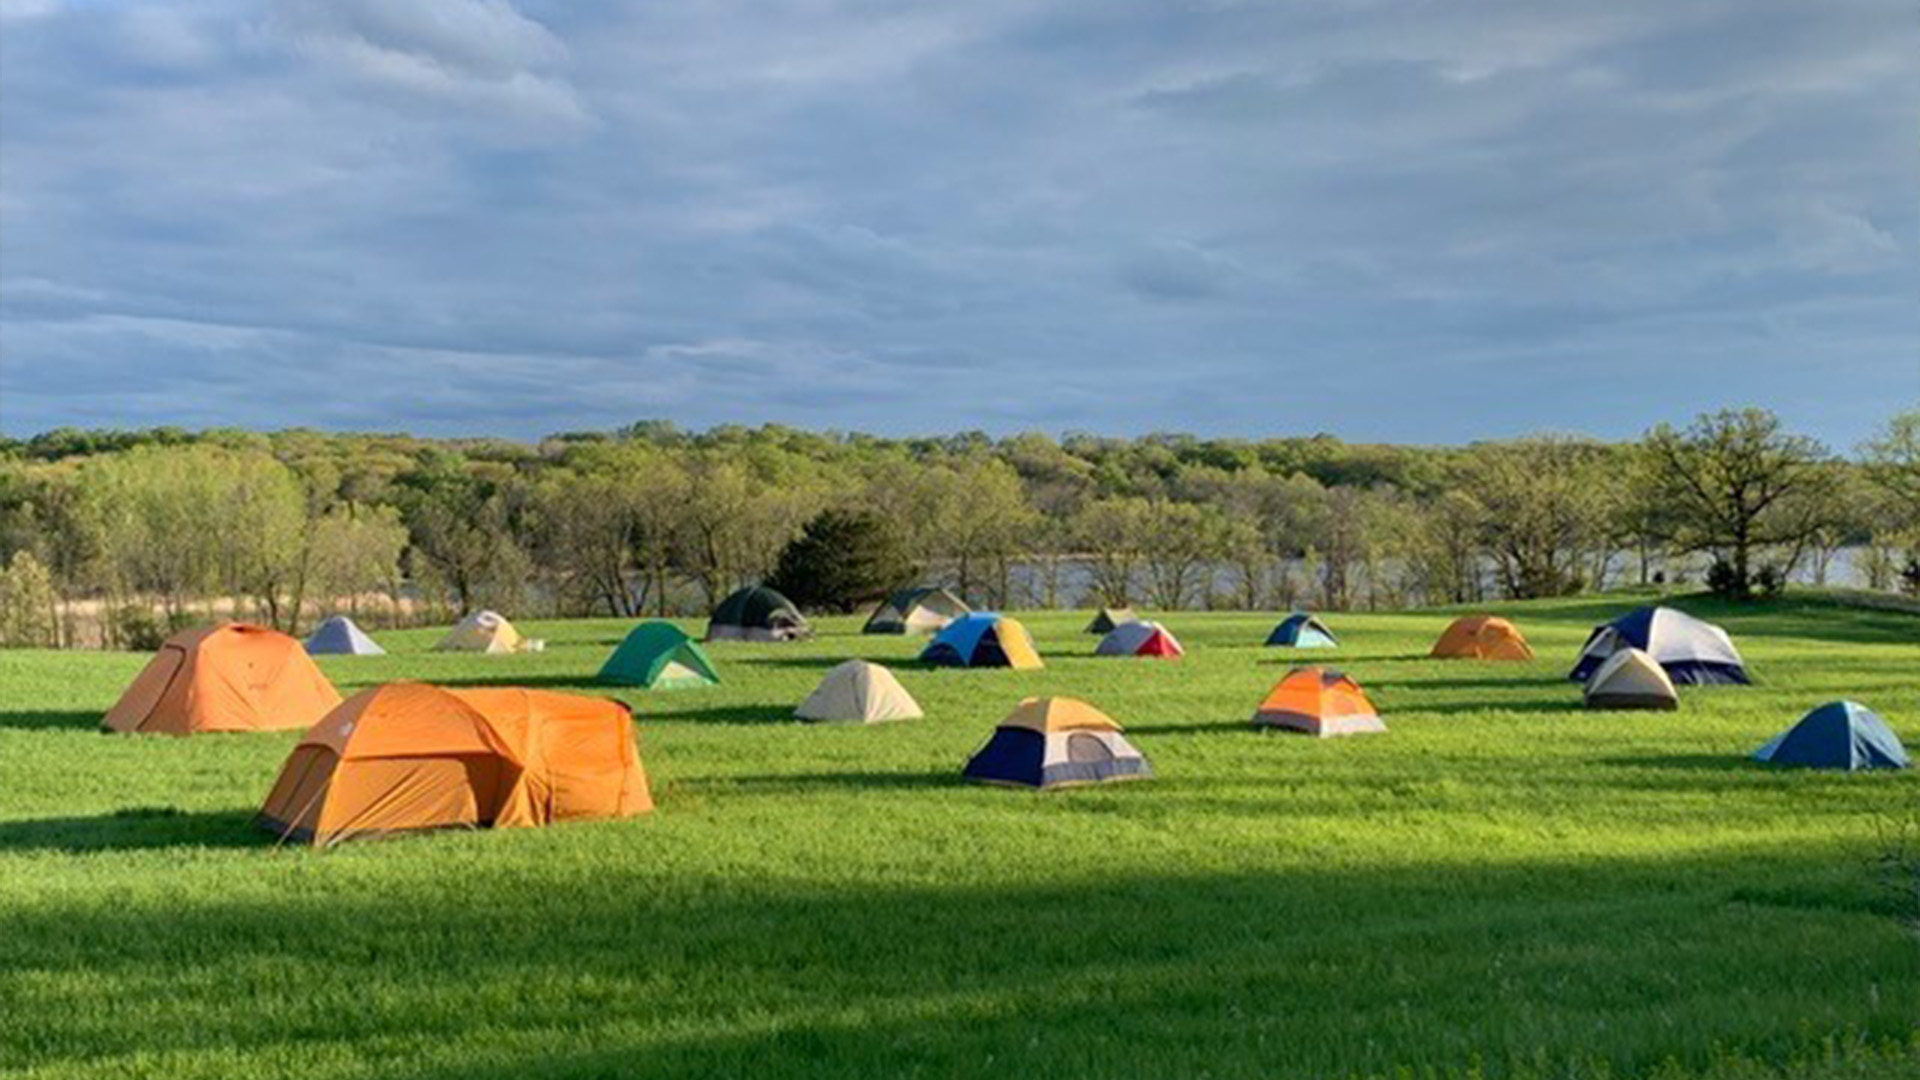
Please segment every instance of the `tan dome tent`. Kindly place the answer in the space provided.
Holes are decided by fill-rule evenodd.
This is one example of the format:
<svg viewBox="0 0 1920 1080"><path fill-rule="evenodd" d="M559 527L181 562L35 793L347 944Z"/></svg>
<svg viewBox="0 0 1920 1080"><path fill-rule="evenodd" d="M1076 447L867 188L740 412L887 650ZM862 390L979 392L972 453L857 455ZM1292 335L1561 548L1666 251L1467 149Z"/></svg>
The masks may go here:
<svg viewBox="0 0 1920 1080"><path fill-rule="evenodd" d="M535 826L570 820L632 816L653 809L626 707L612 700L524 689L448 690L420 683L392 683L361 692L337 707L307 732L288 758L258 818L258 825L288 840L324 848L351 839L430 829Z"/></svg>
<svg viewBox="0 0 1920 1080"><path fill-rule="evenodd" d="M1535 657L1532 649L1516 626L1505 619L1493 616L1479 615L1462 617L1452 623L1433 647L1430 657L1440 659L1470 659L1494 661L1529 661Z"/></svg>
<svg viewBox="0 0 1920 1080"><path fill-rule="evenodd" d="M468 615L434 646L436 651L453 651L498 654L541 650L542 642L524 638L506 618L489 609Z"/></svg>
<svg viewBox="0 0 1920 1080"><path fill-rule="evenodd" d="M924 714L917 703L887 668L855 658L836 666L828 672L817 687L795 710L796 718L809 721L839 723L867 723L921 718Z"/></svg>
<svg viewBox="0 0 1920 1080"><path fill-rule="evenodd" d="M1122 625L1139 620L1131 608L1103 607L1097 611L1095 616L1083 630L1088 633L1105 635Z"/></svg>
<svg viewBox="0 0 1920 1080"><path fill-rule="evenodd" d="M1670 710L1678 708L1678 696L1673 681L1666 671L1650 654L1635 648L1623 648L1613 653L1594 673L1585 686L1584 699L1586 707L1605 709L1644 709Z"/></svg>
<svg viewBox="0 0 1920 1080"><path fill-rule="evenodd" d="M102 729L115 732L184 735L196 733L307 729L341 701L338 693L296 639L273 630L248 624L231 623L211 628L183 631L168 639L103 718Z"/></svg>
<svg viewBox="0 0 1920 1080"><path fill-rule="evenodd" d="M968 605L947 589L934 587L919 587L897 592L877 606L861 631L866 634L936 633L954 619L971 611Z"/></svg>

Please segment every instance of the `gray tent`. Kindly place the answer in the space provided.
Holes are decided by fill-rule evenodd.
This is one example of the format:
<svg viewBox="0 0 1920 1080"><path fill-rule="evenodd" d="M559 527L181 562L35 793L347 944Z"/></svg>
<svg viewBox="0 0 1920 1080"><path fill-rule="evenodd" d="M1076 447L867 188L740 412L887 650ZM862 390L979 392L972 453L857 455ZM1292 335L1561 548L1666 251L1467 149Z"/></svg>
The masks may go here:
<svg viewBox="0 0 1920 1080"><path fill-rule="evenodd" d="M385 650L355 624L349 617L337 615L324 620L304 643L308 654L385 655Z"/></svg>
<svg viewBox="0 0 1920 1080"><path fill-rule="evenodd" d="M876 607L861 632L868 634L903 634L911 632L936 633L954 619L971 611L970 607L947 589L935 587L921 587L901 590Z"/></svg>

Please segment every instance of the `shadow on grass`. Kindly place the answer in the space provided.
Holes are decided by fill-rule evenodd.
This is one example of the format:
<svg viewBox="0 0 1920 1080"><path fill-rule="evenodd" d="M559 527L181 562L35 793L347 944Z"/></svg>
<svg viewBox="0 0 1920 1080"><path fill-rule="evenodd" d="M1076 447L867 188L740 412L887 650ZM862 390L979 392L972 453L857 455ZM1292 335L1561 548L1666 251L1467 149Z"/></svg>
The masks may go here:
<svg viewBox="0 0 1920 1080"><path fill-rule="evenodd" d="M835 656L741 656L727 658L722 666L723 677L725 666L736 664L760 667L824 670L835 667L851 659L866 659L890 668L907 668L918 662L910 659L890 659L867 657Z"/></svg>
<svg viewBox="0 0 1920 1080"><path fill-rule="evenodd" d="M1362 679L1363 688L1370 690L1377 689L1400 688L1423 690L1474 689L1510 690L1572 686L1576 688L1580 685L1557 675L1526 675L1508 678L1488 677L1443 677L1427 679L1410 678Z"/></svg>
<svg viewBox="0 0 1920 1080"><path fill-rule="evenodd" d="M61 711L37 710L0 711L0 729L27 730L82 730L99 728L103 714L98 711L65 710Z"/></svg>
<svg viewBox="0 0 1920 1080"><path fill-rule="evenodd" d="M1010 1051L1027 1075L1055 1077L1402 1075L1407 1066L1499 1061L1501 1076L1531 1075L1543 1060L1596 1063L1553 1076L1649 1076L1663 1062L1733 1049L1782 1058L1795 1049L1779 1033L1796 1030L1813 1051L1842 1023L1875 1043L1909 1044L1912 966L1897 931L1795 935L1806 915L1729 908L1727 898L1855 910L1872 899L1867 882L1832 878L1829 852L1683 858L1357 869L1335 861L1276 874L1109 870L1093 880L993 881L965 871L908 884L753 873L754 849L736 878L667 874L646 859L557 865L551 877L527 881L521 865L459 859L448 876L397 872L372 889L365 874L315 874L299 888L193 895L141 889L123 902L31 905L5 914L8 967L32 973L15 1014L21 1043L48 1062L84 1030L88 1057L163 1053L236 1071L300 1073L319 1038L335 1041L394 1073L477 1080L546 1076L1007 1076ZM141 1014L142 1024L95 1024L56 1006L77 1000L76 982L149 982L164 974L170 1009ZM380 991L357 996L351 1022L309 1005L316 993L360 988L371 960ZM1685 994L1622 999L1620 983L1636 979L1679 982ZM1390 971L1402 1022L1384 1027L1369 1009ZM351 869L419 859L426 844L361 856ZM445 1051L436 1073L399 1058L425 1041ZM222 1018L216 1044L194 1022L217 1008ZM230 1008L236 982L258 997L257 1008ZM945 856L964 867L972 846L959 842ZM1685 933L1647 925L1686 915ZM1516 1027L1515 1002L1541 1002ZM1843 1020L1820 1004L1849 999Z"/></svg>
<svg viewBox="0 0 1920 1080"><path fill-rule="evenodd" d="M916 773L890 772L859 772L751 775L679 781L677 786L685 790L712 792L746 789L761 794L832 790L921 790L970 786L961 775L960 767L957 763L952 770Z"/></svg>
<svg viewBox="0 0 1920 1080"><path fill-rule="evenodd" d="M1259 730L1251 722L1249 718L1230 720L1213 720L1190 723L1134 723L1123 726L1126 735L1171 735L1190 734L1199 735L1238 731L1251 733Z"/></svg>
<svg viewBox="0 0 1920 1080"><path fill-rule="evenodd" d="M1417 716L1426 715L1448 716L1470 714L1515 713L1546 715L1590 715L1576 694L1565 701L1555 702L1525 701L1501 701L1495 700L1457 703L1428 704L1415 707L1395 708L1382 704L1383 713L1390 721L1393 715Z"/></svg>
<svg viewBox="0 0 1920 1080"><path fill-rule="evenodd" d="M445 687L517 687L539 689L558 688L607 695L623 690L642 690L638 687L627 687L615 684L597 682L594 673L584 672L576 674L508 674L429 679L433 685Z"/></svg>
<svg viewBox="0 0 1920 1080"><path fill-rule="evenodd" d="M141 850L178 847L241 848L265 847L272 843L272 836L253 827L253 811L188 812L168 807L140 807L89 817L43 818L0 822L0 851L59 851L71 853Z"/></svg>
<svg viewBox="0 0 1920 1080"><path fill-rule="evenodd" d="M1746 754L1653 754L1641 756L1618 756L1598 759L1598 764L1617 767L1718 773L1759 774L1772 770Z"/></svg>
<svg viewBox="0 0 1920 1080"><path fill-rule="evenodd" d="M680 707L678 701L665 698L657 699L669 707L656 709L648 707L636 708L634 715L636 720L642 723L663 721L736 725L799 724L793 714L794 706L762 705L741 705Z"/></svg>

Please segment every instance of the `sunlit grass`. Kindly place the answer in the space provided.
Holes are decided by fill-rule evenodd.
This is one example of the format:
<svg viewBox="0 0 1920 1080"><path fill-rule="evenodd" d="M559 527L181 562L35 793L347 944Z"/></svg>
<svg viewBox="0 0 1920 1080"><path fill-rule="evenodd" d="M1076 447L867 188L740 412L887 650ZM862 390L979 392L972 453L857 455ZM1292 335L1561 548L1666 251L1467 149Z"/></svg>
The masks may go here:
<svg viewBox="0 0 1920 1080"><path fill-rule="evenodd" d="M1817 702L1851 696L1876 706L1911 742L1920 732L1920 618L1801 603L1714 616L1728 622L1761 685L1688 691L1677 714L1586 714L1563 675L1585 633L1617 600L1508 606L1543 658L1530 666L1426 661L1445 614L1341 616L1339 662L1369 688L1392 730L1385 736L1325 741L1254 732L1244 722L1293 656L1259 647L1272 616L1168 615L1190 654L1180 661L1094 659L1083 613L1024 615L1049 663L1038 673L930 670L912 664L916 640L857 635L858 620L829 620L807 645L711 647L725 682L706 691L614 691L634 706L660 809L653 818L531 831L438 835L316 852L277 848L247 827L293 735L152 739L99 736L94 724L143 658L108 654L0 653L0 1064L40 1076L1138 1076L1295 1077L1433 1075L1754 1077L1911 1075L1920 1001L1920 952L1904 909L1868 868L1881 823L1920 798L1920 777L1770 772L1744 755ZM1072 693L1119 718L1159 774L1155 782L1039 795L960 784L960 763L1023 694ZM510 658L428 654L435 630L380 635L391 656L323 661L343 691L399 677L583 689L626 624L584 621L523 625L548 651ZM928 719L866 728L799 725L786 717L831 664L853 654L892 664Z"/></svg>

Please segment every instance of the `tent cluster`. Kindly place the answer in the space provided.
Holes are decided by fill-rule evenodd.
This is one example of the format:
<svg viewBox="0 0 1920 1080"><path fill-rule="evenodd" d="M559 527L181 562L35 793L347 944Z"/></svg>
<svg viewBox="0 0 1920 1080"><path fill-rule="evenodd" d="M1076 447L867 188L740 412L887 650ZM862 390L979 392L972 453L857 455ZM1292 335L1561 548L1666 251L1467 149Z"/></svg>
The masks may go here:
<svg viewBox="0 0 1920 1080"><path fill-rule="evenodd" d="M179 633L165 642L101 721L106 731L154 734L302 730L261 811L259 824L288 841L325 847L351 839L430 829L527 826L646 813L653 807L626 705L611 700L523 689L448 689L412 682L388 683L343 700L310 656L382 655L384 650L347 617L324 621L304 643L266 628L236 623ZM1673 609L1649 606L1594 628L1569 673L1591 709L1675 710L1681 686L1749 684L1747 666L1726 630ZM1111 717L1069 696L1021 700L961 770L971 781L1042 789L1150 777L1153 770ZM896 593L872 612L865 633L932 633L919 657L934 666L1039 669L1044 663L1022 623L996 612L974 612L945 589L919 588ZM1753 755L1768 764L1851 770L1910 767L1907 752L1883 719L1859 703L1843 701L1817 707ZM1270 689L1253 714L1251 726L1322 738L1387 731L1373 700L1350 674L1318 665L1292 668ZM661 690L715 685L721 676L700 642L669 622L648 620L631 628L595 676L603 684ZM793 713L799 721L854 725L921 718L924 711L894 674L878 664L855 658L833 667ZM812 633L803 616L778 592L756 587L733 593L714 611L707 639L787 642ZM1431 649L1436 659L1531 661L1534 652L1514 623L1475 614L1454 620ZM1125 610L1103 609L1088 628L1104 627L1095 656L1177 658L1185 651L1167 628ZM538 648L497 613L482 611L463 619L435 648L483 653L515 653ZM1333 631L1304 611L1285 618L1265 640L1270 647L1337 649Z"/></svg>

